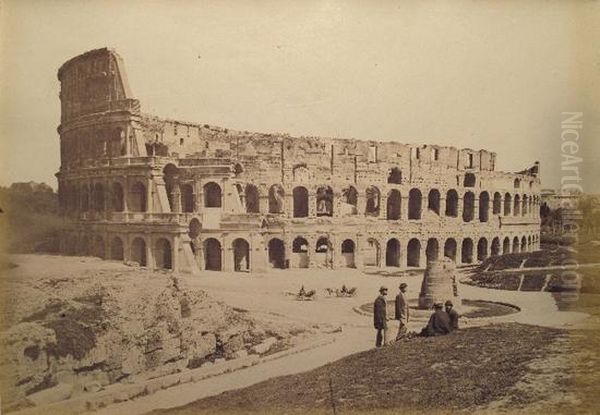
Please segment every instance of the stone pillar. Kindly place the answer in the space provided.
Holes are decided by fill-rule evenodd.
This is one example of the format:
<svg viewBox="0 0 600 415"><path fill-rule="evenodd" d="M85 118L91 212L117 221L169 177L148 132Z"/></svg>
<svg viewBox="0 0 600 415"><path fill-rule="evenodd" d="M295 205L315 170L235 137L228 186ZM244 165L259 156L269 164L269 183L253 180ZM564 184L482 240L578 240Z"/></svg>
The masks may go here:
<svg viewBox="0 0 600 415"><path fill-rule="evenodd" d="M365 216L366 204L366 197L364 193L365 192L359 192L357 198L357 215L364 216Z"/></svg>
<svg viewBox="0 0 600 415"><path fill-rule="evenodd" d="M419 309L430 309L434 303L443 303L450 299L456 306L460 306L461 302L457 292L453 289L456 282L455 265L450 259L444 258L443 259L431 262L427 266L423 279L419 296Z"/></svg>
<svg viewBox="0 0 600 415"><path fill-rule="evenodd" d="M308 200L308 205L309 203L308 210L308 216L311 217L316 217L316 211L317 213L316 204L316 195L312 189L310 191L309 189Z"/></svg>
<svg viewBox="0 0 600 415"><path fill-rule="evenodd" d="M204 252L204 247L200 238L196 238L196 240L194 244L195 252L195 258L198 265L198 267L201 271L205 269Z"/></svg>
<svg viewBox="0 0 600 415"><path fill-rule="evenodd" d="M154 181L152 176L150 176L146 181L146 212L152 214L150 213L154 213L153 186Z"/></svg>
<svg viewBox="0 0 600 415"><path fill-rule="evenodd" d="M155 264L153 248L154 244L154 241L152 237L149 237L146 241L146 257L147 267L154 270L156 266Z"/></svg>
<svg viewBox="0 0 600 415"><path fill-rule="evenodd" d="M252 273L263 272L267 271L268 257L268 252L266 248L264 243L264 239L263 235L259 234L252 234L249 239L250 247L250 272Z"/></svg>
<svg viewBox="0 0 600 415"><path fill-rule="evenodd" d="M202 212L204 204L203 184L201 180L196 179L194 182L194 196L195 194L194 203L194 211L197 212Z"/></svg>
<svg viewBox="0 0 600 415"><path fill-rule="evenodd" d="M401 213L400 217L401 221L407 222L408 221L409 203L409 198L410 197L401 195Z"/></svg>
<svg viewBox="0 0 600 415"><path fill-rule="evenodd" d="M234 258L233 251L232 242L229 237L225 236L224 235L221 246L222 270L228 272L234 271Z"/></svg>
<svg viewBox="0 0 600 415"><path fill-rule="evenodd" d="M123 179L123 213L126 214L128 213L128 208L129 202L128 204L129 192L129 180L128 176L124 176Z"/></svg>
<svg viewBox="0 0 600 415"><path fill-rule="evenodd" d="M420 249L419 264L419 268L423 268L427 267L427 257L426 252L427 244L427 240L424 241L420 240Z"/></svg>
<svg viewBox="0 0 600 415"><path fill-rule="evenodd" d="M407 267L407 256L408 240L399 239L400 249L400 256L399 260L401 269L406 269Z"/></svg>
<svg viewBox="0 0 600 415"><path fill-rule="evenodd" d="M177 235L173 237L171 250L172 252L172 260L171 258L172 266L172 270L175 272L179 271L180 257L180 255L183 255L181 251L182 251L181 247L180 246L181 242L181 238Z"/></svg>
<svg viewBox="0 0 600 415"><path fill-rule="evenodd" d="M354 257L355 267L358 269L362 269L364 266L364 262L363 247L366 246L366 240L362 234L358 234L355 239L355 248Z"/></svg>
<svg viewBox="0 0 600 415"><path fill-rule="evenodd" d="M456 265L461 265L462 263L462 241L461 239L457 239L456 250L456 259L455 261Z"/></svg>
<svg viewBox="0 0 600 415"><path fill-rule="evenodd" d="M269 212L269 199L268 192L266 196L264 194L260 193L259 198L259 212L263 214L268 214Z"/></svg>

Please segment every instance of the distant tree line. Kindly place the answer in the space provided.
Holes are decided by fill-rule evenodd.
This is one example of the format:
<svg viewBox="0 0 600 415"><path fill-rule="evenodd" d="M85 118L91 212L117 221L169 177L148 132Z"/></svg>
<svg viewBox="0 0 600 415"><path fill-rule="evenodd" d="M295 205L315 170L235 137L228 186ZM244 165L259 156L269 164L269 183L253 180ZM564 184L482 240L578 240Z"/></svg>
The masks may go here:
<svg viewBox="0 0 600 415"><path fill-rule="evenodd" d="M59 231L65 227L64 221L60 218L58 208L58 195L51 187L43 183L27 182L29 183L14 183L9 187L0 187L0 229L2 236L3 247L6 251L16 253L27 253L38 252L57 253L59 249Z"/></svg>

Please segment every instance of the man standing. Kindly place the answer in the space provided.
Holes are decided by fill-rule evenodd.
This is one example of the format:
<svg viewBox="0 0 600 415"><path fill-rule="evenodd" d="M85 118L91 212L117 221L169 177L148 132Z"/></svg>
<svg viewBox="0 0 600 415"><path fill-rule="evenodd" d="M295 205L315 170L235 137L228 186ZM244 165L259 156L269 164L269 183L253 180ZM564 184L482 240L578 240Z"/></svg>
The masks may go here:
<svg viewBox="0 0 600 415"><path fill-rule="evenodd" d="M380 347L386 343L388 338L387 333L388 328L387 324L386 307L386 302L385 297L387 294L387 288L383 286L379 290L379 295L376 299L374 303L374 326L377 331L376 340L376 347Z"/></svg>
<svg viewBox="0 0 600 415"><path fill-rule="evenodd" d="M451 330L450 326L450 322L448 314L443 310L443 306L441 302L434 304L434 312L431 316L426 327L423 328L420 335L427 337L444 335L449 334Z"/></svg>
<svg viewBox="0 0 600 415"><path fill-rule="evenodd" d="M406 334L408 330L407 325L409 317L409 309L407 299L405 293L406 293L407 285L406 283L401 283L399 287L400 291L396 297L395 304L395 319L399 321L399 326L398 333L396 337L396 340L403 338Z"/></svg>
<svg viewBox="0 0 600 415"><path fill-rule="evenodd" d="M451 330L456 330L459 328L458 325L459 315L456 310L453 309L453 303L449 300L448 299L445 303L445 312L448 314L450 322L450 326Z"/></svg>

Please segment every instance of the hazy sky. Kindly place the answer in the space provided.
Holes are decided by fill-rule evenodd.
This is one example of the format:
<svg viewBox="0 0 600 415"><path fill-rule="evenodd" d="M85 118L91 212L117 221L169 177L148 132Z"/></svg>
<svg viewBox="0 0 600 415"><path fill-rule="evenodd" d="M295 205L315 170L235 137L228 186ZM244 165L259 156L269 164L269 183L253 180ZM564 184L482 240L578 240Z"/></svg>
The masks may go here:
<svg viewBox="0 0 600 415"><path fill-rule="evenodd" d="M56 188L55 174L59 167L59 84L55 73L63 62L87 50L106 46L114 48L123 57L133 95L141 101L142 111L161 116L243 130L400 141L488 149L498 153L498 170L519 171L540 160L544 187L557 187L565 173L560 171L562 111L583 111L583 127L578 156L584 157L584 190L600 194L599 141L600 15L597 1L455 1L451 2L383 1L104 1L0 0L0 128L2 163L0 185L29 180L44 181Z"/></svg>

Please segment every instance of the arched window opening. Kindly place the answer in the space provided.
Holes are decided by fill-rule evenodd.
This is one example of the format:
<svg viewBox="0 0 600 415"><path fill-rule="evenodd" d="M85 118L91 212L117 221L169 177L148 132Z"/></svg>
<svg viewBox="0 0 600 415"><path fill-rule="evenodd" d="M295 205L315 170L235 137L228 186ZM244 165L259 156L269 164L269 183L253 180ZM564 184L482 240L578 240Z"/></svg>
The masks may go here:
<svg viewBox="0 0 600 415"><path fill-rule="evenodd" d="M454 261L456 261L457 245L456 240L451 238L447 240L446 241L444 245L444 256L453 260Z"/></svg>
<svg viewBox="0 0 600 415"><path fill-rule="evenodd" d="M397 239L393 238L388 240L386 248L386 266L391 267L400 267L400 243Z"/></svg>
<svg viewBox="0 0 600 415"><path fill-rule="evenodd" d="M183 184L180 189L181 193L181 204L182 212L189 213L193 212L195 203L194 198L194 192L192 184Z"/></svg>
<svg viewBox="0 0 600 415"><path fill-rule="evenodd" d="M434 261L438 259L439 257L439 244L438 240L434 238L430 238L427 242L426 251L426 258L427 262Z"/></svg>
<svg viewBox="0 0 600 415"><path fill-rule="evenodd" d="M97 183L94 185L94 189L93 206L95 211L99 212L104 211L105 207L104 200L105 202L104 192L104 188L101 183Z"/></svg>
<svg viewBox="0 0 600 415"><path fill-rule="evenodd" d="M155 256L156 264L157 268L162 269L172 269L172 256L171 245L170 241L164 238L160 238L156 243L156 249Z"/></svg>
<svg viewBox="0 0 600 415"><path fill-rule="evenodd" d="M363 261L365 266L372 266L379 267L380 263L380 247L379 242L375 239L369 238L366 245L365 249L362 250L363 254Z"/></svg>
<svg viewBox="0 0 600 415"><path fill-rule="evenodd" d="M494 193L493 202L493 214L496 215L500 215L502 210L502 206L501 195L498 191Z"/></svg>
<svg viewBox="0 0 600 415"><path fill-rule="evenodd" d="M308 243L306 239L302 237L298 237L293 240L292 247L292 252L295 257L295 261L294 266L297 268L309 268L309 248Z"/></svg>
<svg viewBox="0 0 600 415"><path fill-rule="evenodd" d="M513 211L513 215L515 216L519 216L520 214L521 200L520 195L515 195L514 200Z"/></svg>
<svg viewBox="0 0 600 415"><path fill-rule="evenodd" d="M380 209L380 192L378 188L374 186L369 186L366 190L366 205L365 214L368 216L378 216Z"/></svg>
<svg viewBox="0 0 600 415"><path fill-rule="evenodd" d="M512 198L510 194L508 193L506 193L504 199L504 213L503 211L504 216L509 216L511 213Z"/></svg>
<svg viewBox="0 0 600 415"><path fill-rule="evenodd" d="M461 250L461 262L467 264L471 264L473 261L473 243L472 239L468 238L467 238L463 240Z"/></svg>
<svg viewBox="0 0 600 415"><path fill-rule="evenodd" d="M487 239L483 238L480 238L478 242L477 249L477 257L478 261L482 261L487 258L488 254L488 243Z"/></svg>
<svg viewBox="0 0 600 415"><path fill-rule="evenodd" d="M475 187L476 181L476 176L472 173L466 173L464 177L463 186L466 187Z"/></svg>
<svg viewBox="0 0 600 415"><path fill-rule="evenodd" d="M342 198L343 202L342 207L342 215L353 215L357 214L358 193L356 189L352 186L348 186L342 190Z"/></svg>
<svg viewBox="0 0 600 415"><path fill-rule="evenodd" d="M123 188L120 183L116 182L112 185L112 207L114 211L118 212L122 212L124 209L124 193Z"/></svg>
<svg viewBox="0 0 600 415"><path fill-rule="evenodd" d="M344 259L344 263L346 267L351 268L355 268L355 245L354 241L350 239L347 239L342 242L341 250L342 252L342 256Z"/></svg>
<svg viewBox="0 0 600 415"><path fill-rule="evenodd" d="M259 192L256 186L251 184L248 184L245 189L246 211L248 213L259 213L260 211Z"/></svg>
<svg viewBox="0 0 600 415"><path fill-rule="evenodd" d="M272 185L269 190L269 213L276 214L283 213L284 209L284 189L279 185Z"/></svg>
<svg viewBox="0 0 600 415"><path fill-rule="evenodd" d="M496 256L500 255L500 241L498 237L494 237L496 238L493 238L491 246L491 256Z"/></svg>
<svg viewBox="0 0 600 415"><path fill-rule="evenodd" d="M146 212L147 208L146 204L146 187L140 182L135 182L132 186L129 193L128 198L128 207L130 211L135 212Z"/></svg>
<svg viewBox="0 0 600 415"><path fill-rule="evenodd" d="M438 215L440 214L440 197L441 199L440 192L436 189L431 189L428 195L428 210Z"/></svg>
<svg viewBox="0 0 600 415"><path fill-rule="evenodd" d="M417 220L421 219L422 199L422 195L419 189L412 188L409 193L408 219L413 220Z"/></svg>
<svg viewBox="0 0 600 415"><path fill-rule="evenodd" d="M520 252L519 238L518 237L514 237L513 242L513 247L512 251L513 253L517 253Z"/></svg>
<svg viewBox="0 0 600 415"><path fill-rule="evenodd" d="M503 241L502 252L502 254L507 254L511 252L510 247L510 239L507 237L505 237Z"/></svg>
<svg viewBox="0 0 600 415"><path fill-rule="evenodd" d="M207 270L220 271L222 268L222 253L221 244L216 238L210 238L205 240L203 244L204 251L205 269Z"/></svg>
<svg viewBox="0 0 600 415"><path fill-rule="evenodd" d="M445 215L449 217L457 217L458 215L458 193L454 190L450 190L447 192L446 199L446 204Z"/></svg>
<svg viewBox="0 0 600 415"><path fill-rule="evenodd" d="M249 243L245 239L239 238L234 240L232 244L234 265L234 272L248 272L250 269L250 250Z"/></svg>
<svg viewBox="0 0 600 415"><path fill-rule="evenodd" d="M399 220L401 216L401 195L399 191L395 189L392 189L389 194L387 200L387 220Z"/></svg>
<svg viewBox="0 0 600 415"><path fill-rule="evenodd" d="M138 237L133 240L131 247L131 257L132 261L137 262L139 265L144 267L147 266L146 251L146 244L144 239Z"/></svg>
<svg viewBox="0 0 600 415"><path fill-rule="evenodd" d="M123 260L124 258L124 247L122 239L118 237L114 237L111 241L110 250L110 259L115 260Z"/></svg>
<svg viewBox="0 0 600 415"><path fill-rule="evenodd" d="M420 267L420 255L421 245L419 240L414 238L409 241L407 248L407 267Z"/></svg>
<svg viewBox="0 0 600 415"><path fill-rule="evenodd" d="M327 186L317 188L316 199L316 204L317 216L333 216L333 191L331 187Z"/></svg>
<svg viewBox="0 0 600 415"><path fill-rule="evenodd" d="M308 217L309 210L308 195L308 190L304 187L300 186L293 189L293 205L294 217L299 218Z"/></svg>
<svg viewBox="0 0 600 415"><path fill-rule="evenodd" d="M474 202L475 198L473 193L471 192L466 192L463 197L463 221L466 222L471 222L474 218Z"/></svg>
<svg viewBox="0 0 600 415"><path fill-rule="evenodd" d="M487 222L489 219L489 194L486 192L482 192L479 197L479 221L482 222Z"/></svg>
<svg viewBox="0 0 600 415"><path fill-rule="evenodd" d="M212 208L220 208L222 205L222 200L221 187L217 183L213 182L209 182L204 185L203 189L204 197L204 201L205 207Z"/></svg>
<svg viewBox="0 0 600 415"><path fill-rule="evenodd" d="M285 268L285 249L284 242L280 239L274 238L269 241L268 246L268 252L269 262L272 268L283 269Z"/></svg>

